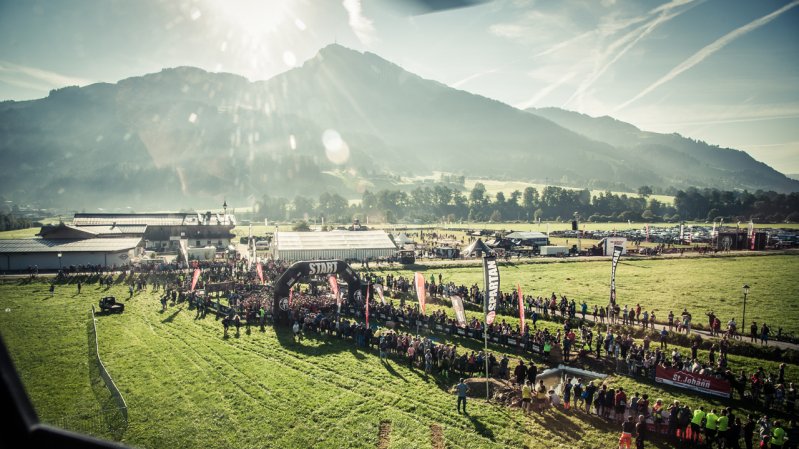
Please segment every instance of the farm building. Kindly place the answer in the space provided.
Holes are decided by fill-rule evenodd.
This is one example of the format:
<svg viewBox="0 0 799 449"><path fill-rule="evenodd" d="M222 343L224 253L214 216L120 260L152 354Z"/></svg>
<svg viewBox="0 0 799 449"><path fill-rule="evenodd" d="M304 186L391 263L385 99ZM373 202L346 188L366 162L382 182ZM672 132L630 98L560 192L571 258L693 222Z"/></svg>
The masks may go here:
<svg viewBox="0 0 799 449"><path fill-rule="evenodd" d="M546 234L539 232L513 232L506 235L504 238L513 241L515 245L526 246L545 246L549 244L549 239Z"/></svg>
<svg viewBox="0 0 799 449"><path fill-rule="evenodd" d="M236 224L235 216L225 212L221 214L208 212L204 213L162 213L140 214L93 214L83 213L75 214L71 227L93 233L106 234L116 232L122 234L133 232L144 239L145 249L162 252L174 252L179 250L181 240L186 240L186 247L202 247L213 246L219 249L226 248L232 243L235 237L232 231Z"/></svg>
<svg viewBox="0 0 799 449"><path fill-rule="evenodd" d="M272 244L272 256L276 259L291 261L308 260L339 259L344 260L367 260L394 256L398 250L385 231L331 231L329 232L276 232Z"/></svg>
<svg viewBox="0 0 799 449"><path fill-rule="evenodd" d="M16 239L0 240L0 271L24 271L31 267L36 267L40 270L55 270L73 265L100 265L106 267L120 267L128 265L135 256L139 255L142 240L139 236L132 238L60 238L56 239L46 238Z"/></svg>

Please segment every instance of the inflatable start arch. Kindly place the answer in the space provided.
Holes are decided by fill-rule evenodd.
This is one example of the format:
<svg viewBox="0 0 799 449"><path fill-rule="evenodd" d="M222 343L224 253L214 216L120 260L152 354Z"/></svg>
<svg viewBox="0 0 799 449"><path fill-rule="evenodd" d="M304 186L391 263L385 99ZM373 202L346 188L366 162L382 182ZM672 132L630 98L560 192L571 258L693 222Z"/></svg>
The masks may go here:
<svg viewBox="0 0 799 449"><path fill-rule="evenodd" d="M290 266L277 280L274 287L273 315L277 321L283 321L288 318L289 307L288 306L288 300L289 292L292 286L302 279L317 275L326 275L335 274L348 283L348 294L347 303L352 302L356 291L360 289L361 282L359 277L349 265L343 261L339 260L326 260L324 261L299 261Z"/></svg>

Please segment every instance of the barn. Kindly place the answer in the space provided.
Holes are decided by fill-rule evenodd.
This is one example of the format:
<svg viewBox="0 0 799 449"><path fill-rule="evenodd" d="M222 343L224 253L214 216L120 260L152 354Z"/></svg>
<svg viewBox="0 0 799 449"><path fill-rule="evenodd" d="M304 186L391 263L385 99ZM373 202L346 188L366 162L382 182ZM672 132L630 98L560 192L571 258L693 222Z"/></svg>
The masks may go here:
<svg viewBox="0 0 799 449"><path fill-rule="evenodd" d="M366 260L391 257L396 255L397 248L385 231L343 231L338 230L326 232L276 232L272 244L272 254L274 258L288 261L311 260L324 260L333 259L366 261Z"/></svg>
<svg viewBox="0 0 799 449"><path fill-rule="evenodd" d="M36 267L40 270L56 270L73 265L100 265L108 268L127 266L138 253L143 240L139 237L129 238L84 238L78 239L70 238L52 239L44 238L14 239L0 240L0 271L25 271L30 267Z"/></svg>

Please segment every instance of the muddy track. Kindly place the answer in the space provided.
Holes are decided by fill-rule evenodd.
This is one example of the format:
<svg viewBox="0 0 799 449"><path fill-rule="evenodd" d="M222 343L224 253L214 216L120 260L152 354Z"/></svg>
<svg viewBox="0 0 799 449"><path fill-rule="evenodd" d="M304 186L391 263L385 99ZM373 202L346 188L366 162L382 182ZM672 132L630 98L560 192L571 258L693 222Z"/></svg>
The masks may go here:
<svg viewBox="0 0 799 449"><path fill-rule="evenodd" d="M390 441L390 435L392 426L392 422L389 420L381 420L379 427L377 449L388 449Z"/></svg>
<svg viewBox="0 0 799 449"><path fill-rule="evenodd" d="M433 449L444 449L446 446L443 435L443 430L440 424L430 424L431 438L431 444Z"/></svg>

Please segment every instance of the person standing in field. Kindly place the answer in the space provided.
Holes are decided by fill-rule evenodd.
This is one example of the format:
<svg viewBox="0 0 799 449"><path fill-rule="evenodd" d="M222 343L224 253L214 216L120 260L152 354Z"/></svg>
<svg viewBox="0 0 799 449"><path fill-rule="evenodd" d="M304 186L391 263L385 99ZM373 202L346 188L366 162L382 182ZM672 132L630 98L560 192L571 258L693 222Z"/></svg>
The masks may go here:
<svg viewBox="0 0 799 449"><path fill-rule="evenodd" d="M465 384L465 379L461 378L459 383L456 387L457 397L457 408L459 415L461 411L461 404L463 404L463 413L468 414L466 410L466 404L467 404L466 400L469 389L468 385Z"/></svg>
<svg viewBox="0 0 799 449"><path fill-rule="evenodd" d="M644 443L646 439L646 435L648 430L644 415L639 415L638 422L635 427L636 435L636 449L644 449Z"/></svg>
<svg viewBox="0 0 799 449"><path fill-rule="evenodd" d="M522 398L522 402L521 406L523 411L525 414L529 413L532 399L532 389L528 381L524 381L521 391Z"/></svg>
<svg viewBox="0 0 799 449"><path fill-rule="evenodd" d="M622 425L622 432L619 441L619 449L630 449L632 441L632 436L636 426L634 422L634 417L630 416Z"/></svg>

